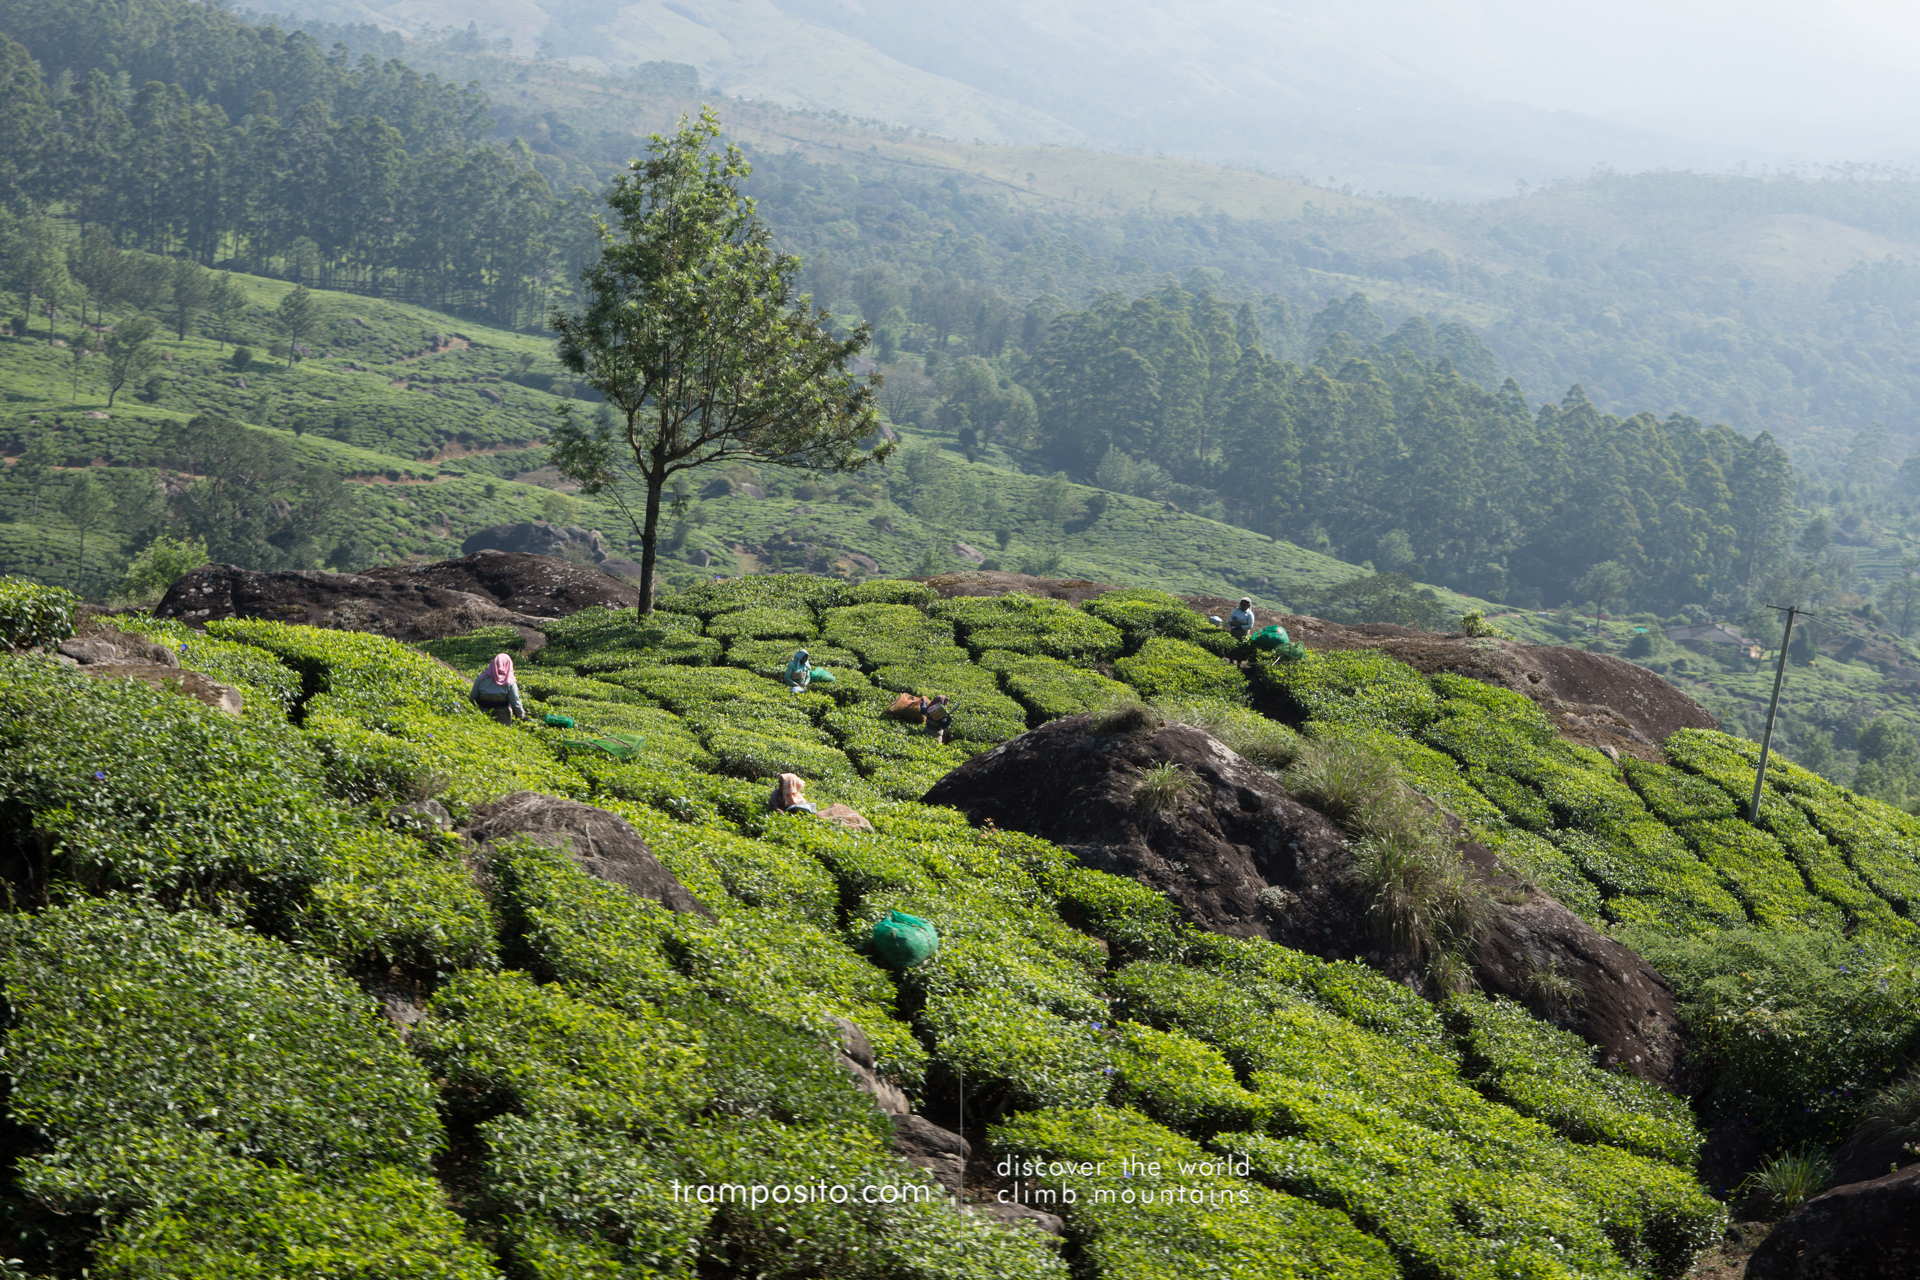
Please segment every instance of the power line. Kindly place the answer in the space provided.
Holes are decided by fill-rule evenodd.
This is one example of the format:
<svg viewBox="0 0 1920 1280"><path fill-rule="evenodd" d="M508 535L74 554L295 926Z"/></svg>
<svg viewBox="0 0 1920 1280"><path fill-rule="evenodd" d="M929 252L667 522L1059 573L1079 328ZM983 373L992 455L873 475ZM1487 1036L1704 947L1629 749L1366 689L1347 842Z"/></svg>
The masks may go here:
<svg viewBox="0 0 1920 1280"><path fill-rule="evenodd" d="M1775 724L1775 717L1784 680L1788 647L1795 618L1798 611L1797 607L1768 605L1769 608L1786 612L1785 626L1764 733L1748 821L1754 824L1758 823L1765 776Z"/></svg>

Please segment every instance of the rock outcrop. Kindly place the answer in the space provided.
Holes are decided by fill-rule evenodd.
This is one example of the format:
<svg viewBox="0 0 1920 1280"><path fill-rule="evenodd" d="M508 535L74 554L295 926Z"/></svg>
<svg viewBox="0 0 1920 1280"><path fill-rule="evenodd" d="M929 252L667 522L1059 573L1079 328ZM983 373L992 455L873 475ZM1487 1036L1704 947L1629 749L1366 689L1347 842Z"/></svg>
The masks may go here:
<svg viewBox="0 0 1920 1280"><path fill-rule="evenodd" d="M241 691L198 672L182 669L177 652L165 645L121 632L111 627L103 627L59 644L57 656L93 677L103 679L135 679L161 689L171 689L226 713L237 716L245 706Z"/></svg>
<svg viewBox="0 0 1920 1280"><path fill-rule="evenodd" d="M1920 1165L1912 1165L1878 1178L1838 1186L1801 1204L1779 1223L1748 1260L1746 1280L1909 1280L1920 1275Z"/></svg>
<svg viewBox="0 0 1920 1280"><path fill-rule="evenodd" d="M1345 837L1324 815L1289 796L1278 780L1201 730L1184 724L1133 733L1103 732L1089 715L1050 722L975 758L940 780L925 797L927 803L953 805L977 820L1036 835L1067 847L1086 865L1137 880L1167 895L1196 926L1236 936L1262 937L1330 960L1362 956L1385 973L1412 980L1413 966L1378 940L1370 926ZM1501 880L1489 928L1473 960L1476 980L1490 993L1532 1000L1535 970L1549 961L1579 989L1564 1011L1564 1024L1597 1046L1602 1061L1672 1087L1683 1082L1684 1044L1672 991L1636 954L1605 937L1556 902ZM1134 787L1144 770L1161 762L1182 765L1202 784L1191 797L1172 810L1147 813L1133 802ZM1494 863L1488 851L1468 844L1462 852L1485 877Z"/></svg>
<svg viewBox="0 0 1920 1280"><path fill-rule="evenodd" d="M367 570L362 576L393 583L417 584L467 593L486 599L505 610L542 618L565 617L591 607L637 608L638 587L619 576L548 555L481 550L458 559L421 564L400 564Z"/></svg>
<svg viewBox="0 0 1920 1280"><path fill-rule="evenodd" d="M692 894L655 857L640 834L620 817L587 804L522 790L476 809L464 833L485 850L516 837L570 852L588 873L680 912L697 914L713 919L712 912Z"/></svg>
<svg viewBox="0 0 1920 1280"><path fill-rule="evenodd" d="M536 521L492 526L474 533L462 543L462 552L468 556L485 551L528 554L543 557L561 558L578 563L590 562L608 574L633 583L638 583L641 567L636 561L612 555L601 531Z"/></svg>
<svg viewBox="0 0 1920 1280"><path fill-rule="evenodd" d="M411 641L457 636L481 627L503 625L522 629L531 643L545 621L593 606L634 607L638 588L601 570L543 556L482 552L459 560L388 566L356 574L303 571L262 572L221 564L204 565L178 580L154 609L155 615L197 625L225 618L256 618L329 628L365 631Z"/></svg>
<svg viewBox="0 0 1920 1280"><path fill-rule="evenodd" d="M1423 632L1391 624L1344 625L1306 616L1255 608L1257 625L1284 625L1290 636L1314 651L1376 649L1428 675L1447 671L1518 692L1540 705L1563 736L1575 742L1663 764L1660 742L1681 728L1718 728L1718 721L1696 701L1653 672L1618 657L1559 646ZM1212 597L1187 597L1188 603L1203 613L1224 614L1235 602Z"/></svg>

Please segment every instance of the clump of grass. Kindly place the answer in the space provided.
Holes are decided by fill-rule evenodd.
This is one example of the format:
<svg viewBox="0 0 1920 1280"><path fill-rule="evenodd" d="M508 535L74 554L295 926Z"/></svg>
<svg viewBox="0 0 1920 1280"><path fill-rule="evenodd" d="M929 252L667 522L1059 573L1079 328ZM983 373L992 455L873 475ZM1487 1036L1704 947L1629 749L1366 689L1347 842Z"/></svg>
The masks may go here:
<svg viewBox="0 0 1920 1280"><path fill-rule="evenodd" d="M1920 1138L1920 1069L1879 1088L1864 1110L1863 1125L1873 1136L1899 1139L1905 1141Z"/></svg>
<svg viewBox="0 0 1920 1280"><path fill-rule="evenodd" d="M1294 763L1304 743L1295 731L1252 710L1218 699L1197 699L1155 704L1167 724L1189 724L1209 733L1230 749L1253 763L1269 769L1283 769Z"/></svg>
<svg viewBox="0 0 1920 1280"><path fill-rule="evenodd" d="M1746 1197L1746 1211L1761 1221L1773 1221L1820 1192L1831 1178L1833 1167L1830 1157L1820 1148L1809 1146L1798 1151L1783 1153L1763 1161L1759 1168L1742 1182L1739 1189Z"/></svg>
<svg viewBox="0 0 1920 1280"><path fill-rule="evenodd" d="M1488 897L1448 843L1435 837L1434 831L1415 828L1364 836L1354 844L1355 875L1373 896L1368 912L1378 932L1400 952L1426 963L1437 990L1462 990L1467 971L1466 956L1483 928L1488 912Z"/></svg>
<svg viewBox="0 0 1920 1280"><path fill-rule="evenodd" d="M1579 985L1561 971L1551 958L1543 963L1530 961L1524 974L1528 997L1551 1013L1564 1011L1580 993Z"/></svg>
<svg viewBox="0 0 1920 1280"><path fill-rule="evenodd" d="M1093 727L1097 732L1111 734L1130 734L1154 731L1162 727L1167 721L1159 709L1132 699L1121 699L1093 713Z"/></svg>
<svg viewBox="0 0 1920 1280"><path fill-rule="evenodd" d="M1353 835L1354 876L1370 894L1369 916L1380 935L1402 953L1426 963L1431 984L1439 992L1463 990L1471 973L1468 957L1493 908L1489 892L1460 859L1445 822L1402 783L1390 759L1356 744L1332 740L1306 743L1284 776L1290 792L1315 804Z"/></svg>
<svg viewBox="0 0 1920 1280"><path fill-rule="evenodd" d="M1330 818L1360 836L1374 835L1405 825L1410 797L1404 797L1394 764L1383 756L1352 743L1325 739L1304 745L1284 776L1288 791L1318 808Z"/></svg>
<svg viewBox="0 0 1920 1280"><path fill-rule="evenodd" d="M1133 790L1132 797L1135 806L1145 812L1166 812L1177 808L1196 794L1203 786L1201 779L1191 771L1178 763L1163 761L1150 766L1143 771Z"/></svg>

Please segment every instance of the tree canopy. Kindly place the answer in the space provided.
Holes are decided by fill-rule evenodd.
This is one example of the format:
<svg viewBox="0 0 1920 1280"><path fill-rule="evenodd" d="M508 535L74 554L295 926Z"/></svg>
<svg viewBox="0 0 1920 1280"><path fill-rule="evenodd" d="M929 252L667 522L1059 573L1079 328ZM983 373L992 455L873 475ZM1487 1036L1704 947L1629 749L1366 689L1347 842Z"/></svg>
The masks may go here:
<svg viewBox="0 0 1920 1280"><path fill-rule="evenodd" d="M721 124L710 108L670 136L652 135L646 159L636 160L606 196L611 218L600 221L601 257L582 271L586 307L577 312L556 308L551 317L561 360L606 398L609 412L590 424L568 416L554 436L553 458L561 471L618 500L643 539L640 613L651 612L662 489L674 474L741 455L788 467L851 472L885 455L889 446L864 447L877 433L876 378L857 378L847 367L871 337L864 325L846 338L835 337L809 296L796 294L797 259L772 248L770 232L738 187L750 169L736 146L713 149Z"/></svg>

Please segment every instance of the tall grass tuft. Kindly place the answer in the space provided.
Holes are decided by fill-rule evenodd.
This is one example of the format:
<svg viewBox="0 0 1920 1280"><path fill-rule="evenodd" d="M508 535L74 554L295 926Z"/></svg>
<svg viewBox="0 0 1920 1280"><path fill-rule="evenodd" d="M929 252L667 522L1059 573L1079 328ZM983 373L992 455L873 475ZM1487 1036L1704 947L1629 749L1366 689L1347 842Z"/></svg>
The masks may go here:
<svg viewBox="0 0 1920 1280"><path fill-rule="evenodd" d="M1369 915L1377 932L1395 949L1426 965L1430 984L1438 993L1463 990L1470 978L1469 956L1493 909L1490 894L1459 857L1446 823L1402 783L1391 760L1348 741L1327 740L1304 743L1284 777L1292 793L1317 805L1353 835L1354 876L1370 893Z"/></svg>
<svg viewBox="0 0 1920 1280"><path fill-rule="evenodd" d="M1910 1141L1920 1137L1920 1070L1916 1070L1880 1088L1864 1109L1863 1122L1868 1131L1876 1136Z"/></svg>
<svg viewBox="0 0 1920 1280"><path fill-rule="evenodd" d="M1150 813L1170 811L1179 807L1201 789L1202 783L1200 778L1182 765L1172 762L1163 761L1150 766L1143 771L1133 790L1132 796L1135 807Z"/></svg>
<svg viewBox="0 0 1920 1280"><path fill-rule="evenodd" d="M1218 699L1192 699L1155 703L1156 708L1168 724L1186 724L1204 730L1230 749L1253 763L1269 769L1283 769L1292 764L1304 744L1295 731L1252 710Z"/></svg>
<svg viewBox="0 0 1920 1280"><path fill-rule="evenodd" d="M1358 835L1373 834L1392 825L1390 812L1399 806L1397 773L1389 760L1360 746L1337 740L1321 740L1308 743L1300 750L1284 778L1289 791L1319 808L1330 818Z"/></svg>
<svg viewBox="0 0 1920 1280"><path fill-rule="evenodd" d="M1156 731L1167 722L1159 709L1129 698L1118 700L1092 713L1094 727L1097 732L1111 734L1131 734Z"/></svg>
<svg viewBox="0 0 1920 1280"><path fill-rule="evenodd" d="M1832 1177L1833 1167L1830 1157L1820 1148L1810 1146L1797 1151L1784 1153L1763 1161L1759 1168L1742 1182L1739 1189L1746 1197L1746 1210L1762 1221L1774 1221L1819 1192Z"/></svg>

